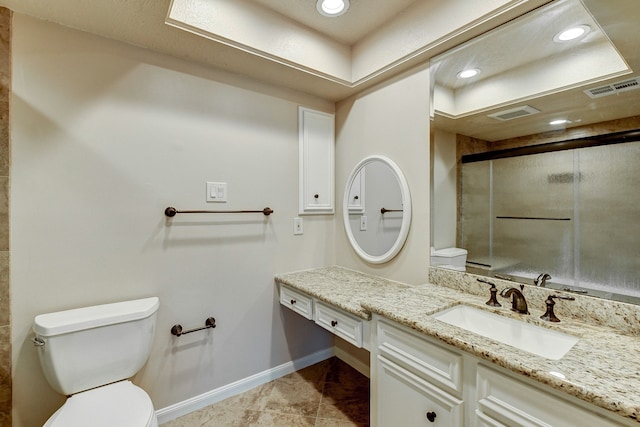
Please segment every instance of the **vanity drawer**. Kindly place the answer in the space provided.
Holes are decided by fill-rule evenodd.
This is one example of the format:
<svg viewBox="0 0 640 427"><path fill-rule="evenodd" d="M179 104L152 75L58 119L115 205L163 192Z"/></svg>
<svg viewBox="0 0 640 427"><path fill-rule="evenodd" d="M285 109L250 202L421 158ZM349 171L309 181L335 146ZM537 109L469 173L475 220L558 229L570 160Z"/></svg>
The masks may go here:
<svg viewBox="0 0 640 427"><path fill-rule="evenodd" d="M352 316L345 312L334 308L321 302L316 302L314 317L316 323L322 327L335 334L352 344L358 347L363 347L363 319Z"/></svg>
<svg viewBox="0 0 640 427"><path fill-rule="evenodd" d="M517 379L499 372L480 363L477 368L477 405L476 416L481 426L534 426L544 427L548 426L561 427L586 426L611 427L621 427L626 424L619 423L597 413L557 397L555 394L527 384Z"/></svg>
<svg viewBox="0 0 640 427"><path fill-rule="evenodd" d="M437 386L455 395L460 396L462 392L462 380L463 358L462 354L450 350L428 339L424 336L379 320L377 324L377 342L379 354L384 357L393 361L403 368L419 376Z"/></svg>
<svg viewBox="0 0 640 427"><path fill-rule="evenodd" d="M312 298L281 284L280 289L280 303L301 315L309 320L313 320L313 300Z"/></svg>

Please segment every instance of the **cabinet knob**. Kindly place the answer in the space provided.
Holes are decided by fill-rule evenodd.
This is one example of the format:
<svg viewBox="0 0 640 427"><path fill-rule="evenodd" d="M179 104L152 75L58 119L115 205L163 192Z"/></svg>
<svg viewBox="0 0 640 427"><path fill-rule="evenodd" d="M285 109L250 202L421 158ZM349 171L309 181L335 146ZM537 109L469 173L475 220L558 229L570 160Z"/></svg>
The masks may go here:
<svg viewBox="0 0 640 427"><path fill-rule="evenodd" d="M357 200L359 199L359 196L355 195L357 196L354 196L354 199Z"/></svg>
<svg viewBox="0 0 640 427"><path fill-rule="evenodd" d="M294 303L295 305L297 301L295 299L291 299L290 303L293 305Z"/></svg>
<svg viewBox="0 0 640 427"><path fill-rule="evenodd" d="M314 198L317 199L319 198L319 194L314 194Z"/></svg>
<svg viewBox="0 0 640 427"><path fill-rule="evenodd" d="M335 327L338 323L337 321L333 320L331 322L332 327Z"/></svg>
<svg viewBox="0 0 640 427"><path fill-rule="evenodd" d="M436 418L436 413L434 412L427 412L426 415L427 419L431 422L434 422Z"/></svg>

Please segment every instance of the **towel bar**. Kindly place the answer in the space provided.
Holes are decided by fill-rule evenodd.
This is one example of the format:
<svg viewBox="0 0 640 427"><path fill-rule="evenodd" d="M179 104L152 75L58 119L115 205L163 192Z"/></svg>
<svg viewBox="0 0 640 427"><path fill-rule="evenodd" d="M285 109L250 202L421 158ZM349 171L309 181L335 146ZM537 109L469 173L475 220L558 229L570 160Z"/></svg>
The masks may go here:
<svg viewBox="0 0 640 427"><path fill-rule="evenodd" d="M206 319L204 327L197 328L185 331L183 331L182 325L178 324L173 325L170 331L172 335L179 337L186 334L202 330L216 327L216 323L215 318L211 317Z"/></svg>
<svg viewBox="0 0 640 427"><path fill-rule="evenodd" d="M274 212L270 207L266 207L262 210L236 210L228 211L206 210L179 210L173 207L167 207L164 212L167 217L173 217L177 214L188 213L261 213L266 216L268 216Z"/></svg>

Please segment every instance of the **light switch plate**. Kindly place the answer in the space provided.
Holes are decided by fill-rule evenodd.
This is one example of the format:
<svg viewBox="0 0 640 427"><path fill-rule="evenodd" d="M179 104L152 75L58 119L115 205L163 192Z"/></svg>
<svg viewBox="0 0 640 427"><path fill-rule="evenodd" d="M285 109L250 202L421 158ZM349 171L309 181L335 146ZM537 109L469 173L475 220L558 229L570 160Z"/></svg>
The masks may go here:
<svg viewBox="0 0 640 427"><path fill-rule="evenodd" d="M293 234L296 235L302 235L303 233L303 219L300 217L295 217L294 219L293 217L294 230Z"/></svg>
<svg viewBox="0 0 640 427"><path fill-rule="evenodd" d="M227 182L206 182L206 202L227 202Z"/></svg>
<svg viewBox="0 0 640 427"><path fill-rule="evenodd" d="M361 216L360 227L360 231L366 231L367 229L367 216L363 215Z"/></svg>

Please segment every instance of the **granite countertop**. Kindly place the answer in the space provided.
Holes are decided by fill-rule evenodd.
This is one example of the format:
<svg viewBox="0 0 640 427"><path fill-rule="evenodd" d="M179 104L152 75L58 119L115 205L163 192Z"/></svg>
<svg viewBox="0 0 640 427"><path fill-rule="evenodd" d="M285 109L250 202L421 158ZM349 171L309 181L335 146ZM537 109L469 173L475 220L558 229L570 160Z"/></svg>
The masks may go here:
<svg viewBox="0 0 640 427"><path fill-rule="evenodd" d="M576 301L563 301L556 304L556 314L563 320L557 324L541 321L539 317L544 311L543 296L555 291L527 286L524 292L528 299L531 316L522 315L510 312L508 300L498 309L484 305L489 295L487 285L476 282L476 276L432 269L430 281L439 283L411 286L335 266L275 276L276 280L367 320L374 313L399 323L426 335L433 337L475 356L559 390L631 420L640 422L640 346L640 307L576 295ZM430 315L458 304L465 304L557 330L580 337L580 341L560 360L549 360L434 319ZM498 287L514 286L512 283L494 280Z"/></svg>
<svg viewBox="0 0 640 427"><path fill-rule="evenodd" d="M363 308L362 304L372 298L384 298L394 294L398 291L409 288L409 285L375 276L336 266L276 275L275 280L342 309L365 320L370 320L371 312Z"/></svg>

